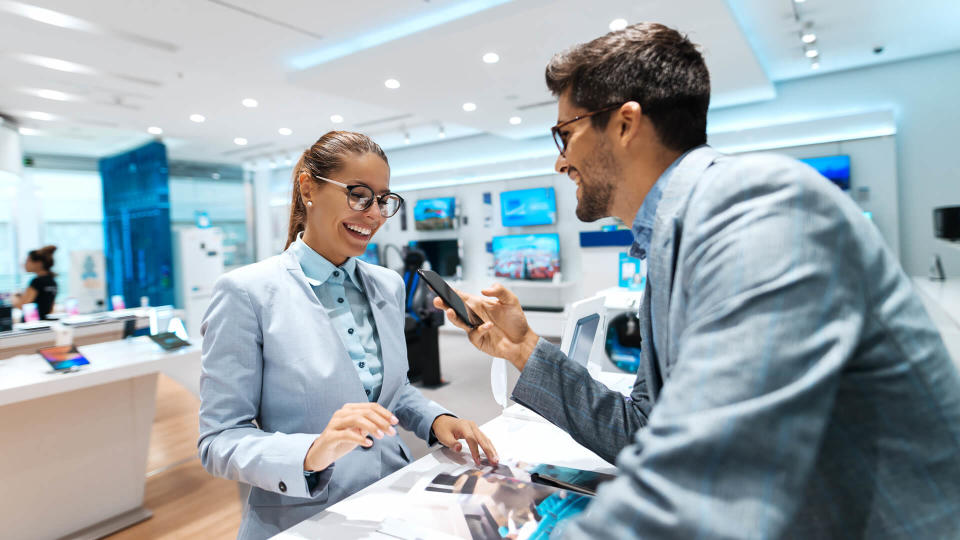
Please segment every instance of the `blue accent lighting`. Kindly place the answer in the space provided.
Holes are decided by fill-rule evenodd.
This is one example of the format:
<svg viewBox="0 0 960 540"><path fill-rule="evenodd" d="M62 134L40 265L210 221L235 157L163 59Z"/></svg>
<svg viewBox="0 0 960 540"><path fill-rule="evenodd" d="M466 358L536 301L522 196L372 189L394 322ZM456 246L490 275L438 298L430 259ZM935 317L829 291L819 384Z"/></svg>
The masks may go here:
<svg viewBox="0 0 960 540"><path fill-rule="evenodd" d="M297 57L291 60L292 67L301 70L316 66L426 30L513 1L511 0L466 0L454 2L450 5L415 16L391 25L380 28L333 44L320 50Z"/></svg>
<svg viewBox="0 0 960 540"><path fill-rule="evenodd" d="M850 157L847 155L830 156L804 159L799 160L814 168L823 176L844 190L850 190Z"/></svg>

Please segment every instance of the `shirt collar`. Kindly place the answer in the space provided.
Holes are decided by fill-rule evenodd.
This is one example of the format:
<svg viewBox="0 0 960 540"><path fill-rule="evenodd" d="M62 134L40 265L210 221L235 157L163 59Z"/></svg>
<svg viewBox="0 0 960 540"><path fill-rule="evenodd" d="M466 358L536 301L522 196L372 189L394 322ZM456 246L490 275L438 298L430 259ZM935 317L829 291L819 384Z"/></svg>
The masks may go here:
<svg viewBox="0 0 960 540"><path fill-rule="evenodd" d="M332 275L335 270L341 270L359 288L359 282L356 275L357 264L355 258L350 257L339 268L302 241L303 232L299 232L296 242L290 245L290 249L298 261L310 285L317 286L326 282Z"/></svg>
<svg viewBox="0 0 960 540"><path fill-rule="evenodd" d="M645 259L649 251L657 209L664 190L669 181L670 177L678 165L688 154L689 150L676 159L660 176L651 188L637 212L631 228L634 237L634 241L629 250L629 255L636 258Z"/></svg>

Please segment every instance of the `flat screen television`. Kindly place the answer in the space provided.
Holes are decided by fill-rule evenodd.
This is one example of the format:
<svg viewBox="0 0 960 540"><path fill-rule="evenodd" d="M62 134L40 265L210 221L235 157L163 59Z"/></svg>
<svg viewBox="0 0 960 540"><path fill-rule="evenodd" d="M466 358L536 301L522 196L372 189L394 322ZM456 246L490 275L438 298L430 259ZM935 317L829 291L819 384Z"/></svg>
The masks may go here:
<svg viewBox="0 0 960 540"><path fill-rule="evenodd" d="M554 188L548 188L536 188L501 192L500 197L502 224L505 227L544 225L556 223L556 200Z"/></svg>
<svg viewBox="0 0 960 540"><path fill-rule="evenodd" d="M381 264L380 261L378 245L377 243L369 243L364 253L357 258L366 262L370 264L379 265Z"/></svg>
<svg viewBox="0 0 960 540"><path fill-rule="evenodd" d="M410 241L409 246L423 251L432 270L443 277L451 277L457 275L457 268L460 264L459 245L459 241L455 239L448 240L428 240Z"/></svg>
<svg viewBox="0 0 960 540"><path fill-rule="evenodd" d="M448 197L446 198L422 199L417 201L414 210L414 224L416 230L446 230L454 228L455 210L455 197Z"/></svg>
<svg viewBox="0 0 960 540"><path fill-rule="evenodd" d="M850 157L847 155L838 155L834 156L829 156L803 159L799 160L815 168L820 174L844 190L850 190Z"/></svg>
<svg viewBox="0 0 960 540"><path fill-rule="evenodd" d="M555 233L541 234L498 236L493 238L494 268L496 277L501 277L517 279L538 280L552 279L560 268L559 249L559 236Z"/></svg>

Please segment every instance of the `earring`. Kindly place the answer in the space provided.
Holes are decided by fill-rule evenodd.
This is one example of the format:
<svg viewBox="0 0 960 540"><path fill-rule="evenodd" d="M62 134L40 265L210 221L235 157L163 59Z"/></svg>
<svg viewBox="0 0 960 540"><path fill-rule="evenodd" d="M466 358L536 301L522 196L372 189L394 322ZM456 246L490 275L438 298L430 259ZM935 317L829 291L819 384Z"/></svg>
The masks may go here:
<svg viewBox="0 0 960 540"><path fill-rule="evenodd" d="M307 207L312 207L313 204L312 201L307 201L306 204Z"/></svg>

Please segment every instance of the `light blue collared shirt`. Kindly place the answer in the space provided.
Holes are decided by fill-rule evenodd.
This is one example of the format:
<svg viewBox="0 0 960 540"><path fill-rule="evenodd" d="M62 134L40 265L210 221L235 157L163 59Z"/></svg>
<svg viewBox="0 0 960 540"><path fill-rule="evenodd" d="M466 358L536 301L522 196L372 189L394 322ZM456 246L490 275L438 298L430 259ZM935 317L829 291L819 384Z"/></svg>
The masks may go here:
<svg viewBox="0 0 960 540"><path fill-rule="evenodd" d="M372 311L360 280L356 274L357 266L355 258L349 258L339 268L308 246L299 235L297 240L290 246L311 286L338 333L358 374L369 400L376 401L382 388L383 372L380 343Z"/></svg>
<svg viewBox="0 0 960 540"><path fill-rule="evenodd" d="M630 256L645 260L649 251L657 208L662 197L663 192L673 172L682 159L687 155L688 151L675 160L660 176L650 189L636 215L631 228L634 237L634 241L629 250Z"/></svg>
<svg viewBox="0 0 960 540"><path fill-rule="evenodd" d="M674 161L660 176L650 189L636 215L631 228L634 237L634 241L629 250L630 256L643 260L647 257L650 247L657 208L670 177L678 165L690 151L688 150ZM655 327L657 319L652 302L651 305L651 326ZM656 341L656 333L654 330L654 351L659 347ZM647 287L654 286L647 275Z"/></svg>

